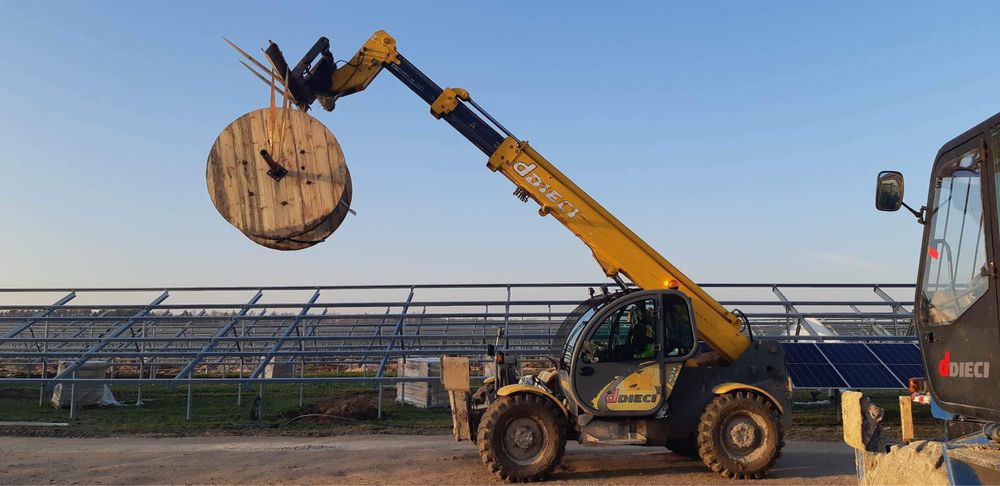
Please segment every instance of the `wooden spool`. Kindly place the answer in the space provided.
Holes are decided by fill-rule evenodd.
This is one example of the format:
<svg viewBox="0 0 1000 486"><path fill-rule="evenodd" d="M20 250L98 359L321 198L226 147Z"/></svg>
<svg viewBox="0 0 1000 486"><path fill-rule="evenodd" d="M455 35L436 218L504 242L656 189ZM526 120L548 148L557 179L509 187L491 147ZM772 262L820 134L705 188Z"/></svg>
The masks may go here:
<svg viewBox="0 0 1000 486"><path fill-rule="evenodd" d="M279 250L296 250L310 247L326 239L340 226L348 212L352 195L351 181L342 150L334 135L316 119L299 110L277 108L273 110L266 108L245 114L228 125L215 141L207 160L206 177L209 194L216 208L225 219L252 240L262 245ZM273 160L287 170L287 174L277 180L268 173L271 168L261 153L267 149Z"/></svg>

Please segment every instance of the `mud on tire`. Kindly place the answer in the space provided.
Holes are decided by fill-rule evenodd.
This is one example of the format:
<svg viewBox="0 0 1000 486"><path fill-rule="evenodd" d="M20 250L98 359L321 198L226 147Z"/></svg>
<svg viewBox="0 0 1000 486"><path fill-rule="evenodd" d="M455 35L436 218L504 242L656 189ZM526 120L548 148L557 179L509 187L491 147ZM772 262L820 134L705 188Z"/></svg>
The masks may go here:
<svg viewBox="0 0 1000 486"><path fill-rule="evenodd" d="M477 442L482 460L489 470L500 479L513 482L530 482L544 479L560 462L565 450L565 417L547 397L531 394L519 394L500 398L489 407L483 416L478 432Z"/></svg>
<svg viewBox="0 0 1000 486"><path fill-rule="evenodd" d="M784 443L781 415L770 401L752 392L740 391L717 396L705 409L700 420L697 437L699 455L707 466L724 477L736 479L761 479L780 456Z"/></svg>

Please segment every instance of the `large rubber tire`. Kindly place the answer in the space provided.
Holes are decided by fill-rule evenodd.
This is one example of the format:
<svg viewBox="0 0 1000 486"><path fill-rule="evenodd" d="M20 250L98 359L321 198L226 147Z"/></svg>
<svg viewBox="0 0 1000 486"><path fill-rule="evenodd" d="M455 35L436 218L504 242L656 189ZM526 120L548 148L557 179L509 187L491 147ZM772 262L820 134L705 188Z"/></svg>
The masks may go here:
<svg viewBox="0 0 1000 486"><path fill-rule="evenodd" d="M673 453L684 457L693 458L699 458L699 448L697 442L697 437L692 434L689 438L668 440L666 443L666 447Z"/></svg>
<svg viewBox="0 0 1000 486"><path fill-rule="evenodd" d="M761 479L779 457L784 444L781 415L770 401L752 392L739 391L734 393L719 395L705 408L700 420L697 438L700 457L707 466L724 477L735 479Z"/></svg>
<svg viewBox="0 0 1000 486"><path fill-rule="evenodd" d="M478 432L478 445L482 460L489 470L500 479L512 482L528 482L542 480L559 464L565 451L566 438L566 417L549 398L533 394L518 394L500 398L489 407L483 417Z"/></svg>

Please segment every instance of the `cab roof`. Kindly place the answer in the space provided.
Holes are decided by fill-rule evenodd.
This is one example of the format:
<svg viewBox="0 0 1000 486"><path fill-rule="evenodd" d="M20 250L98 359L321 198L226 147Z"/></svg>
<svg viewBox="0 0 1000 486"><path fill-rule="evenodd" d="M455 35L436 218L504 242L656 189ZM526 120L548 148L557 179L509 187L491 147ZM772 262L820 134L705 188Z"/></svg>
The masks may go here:
<svg viewBox="0 0 1000 486"><path fill-rule="evenodd" d="M991 127L1000 125L1000 113L998 113L962 133L943 145L936 156L935 161L939 160L941 156L973 138L974 137L984 132Z"/></svg>

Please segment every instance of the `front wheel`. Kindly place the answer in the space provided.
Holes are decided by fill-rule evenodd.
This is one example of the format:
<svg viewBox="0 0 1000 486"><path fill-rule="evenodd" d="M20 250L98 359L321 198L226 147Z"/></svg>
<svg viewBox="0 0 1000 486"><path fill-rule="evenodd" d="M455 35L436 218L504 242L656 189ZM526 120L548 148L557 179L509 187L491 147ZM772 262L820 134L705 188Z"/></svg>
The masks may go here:
<svg viewBox="0 0 1000 486"><path fill-rule="evenodd" d="M701 417L697 438L699 454L705 464L725 477L736 479L761 479L773 465L779 456L784 443L781 415L771 401L751 392L741 391L734 393L717 396L705 409Z"/></svg>
<svg viewBox="0 0 1000 486"><path fill-rule="evenodd" d="M547 397L531 394L520 394L511 396L501 397L487 408L478 431L478 445L483 462L498 478L513 482L529 482L543 479L559 464L565 450L565 417Z"/></svg>

